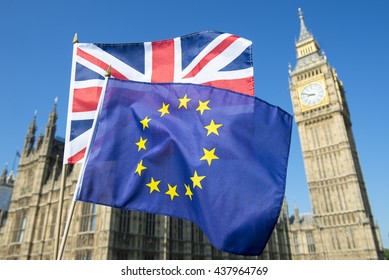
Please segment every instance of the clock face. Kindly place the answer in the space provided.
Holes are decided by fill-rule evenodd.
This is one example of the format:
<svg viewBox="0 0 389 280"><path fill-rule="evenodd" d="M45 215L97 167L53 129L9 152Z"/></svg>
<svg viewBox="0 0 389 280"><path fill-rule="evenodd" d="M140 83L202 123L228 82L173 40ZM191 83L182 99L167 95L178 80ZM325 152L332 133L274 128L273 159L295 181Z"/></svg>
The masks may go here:
<svg viewBox="0 0 389 280"><path fill-rule="evenodd" d="M312 106L317 104L321 102L323 100L324 96L324 89L320 84L316 83L312 83L305 87L301 92L301 101L304 105L308 106Z"/></svg>

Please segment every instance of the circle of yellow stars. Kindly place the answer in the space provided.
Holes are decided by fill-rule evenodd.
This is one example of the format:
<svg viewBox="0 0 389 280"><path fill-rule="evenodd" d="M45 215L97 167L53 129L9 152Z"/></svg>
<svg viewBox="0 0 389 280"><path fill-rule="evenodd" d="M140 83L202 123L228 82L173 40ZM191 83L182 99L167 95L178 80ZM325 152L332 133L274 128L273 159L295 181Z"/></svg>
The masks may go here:
<svg viewBox="0 0 389 280"><path fill-rule="evenodd" d="M196 187L201 190L203 189L202 182L206 177L198 174L195 169L193 175L190 179L192 182L192 187L188 184L184 184L185 190L185 194L192 202L193 191ZM202 161L206 161L209 167L210 165L211 167L212 161L220 159L216 154L216 147L209 150L203 148L204 155L198 160ZM214 119L211 119L210 123L204 127L207 132L206 137L210 136L212 134L219 136L219 129L224 125L220 123L215 123ZM149 188L149 193L151 194L155 192L161 192L160 188L161 180L157 180L153 177L151 177L150 182L144 185ZM167 191L163 193L169 196L171 201L180 196L177 190L177 185L172 185L168 182L167 187ZM199 100L197 110L201 116L207 111L211 110L210 105L210 100L203 101ZM188 110L188 103L192 101L188 96L187 92L182 98L178 98L179 103L178 108ZM167 117L170 113L169 108L171 104L162 102L161 108L156 111L160 113L160 118ZM142 150L147 150L147 138L145 139L141 136L138 142L135 143L138 152L142 152ZM153 120L146 115L142 120L139 121L142 126L143 130L150 129L150 124ZM134 173L142 177L142 173L148 168L143 164L143 160L140 160Z"/></svg>

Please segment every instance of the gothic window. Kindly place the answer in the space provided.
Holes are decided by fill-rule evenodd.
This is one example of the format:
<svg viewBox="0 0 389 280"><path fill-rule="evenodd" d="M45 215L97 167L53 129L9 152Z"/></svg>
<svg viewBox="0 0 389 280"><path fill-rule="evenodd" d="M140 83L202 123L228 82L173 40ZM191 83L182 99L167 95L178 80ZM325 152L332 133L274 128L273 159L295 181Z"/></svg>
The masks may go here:
<svg viewBox="0 0 389 280"><path fill-rule="evenodd" d="M33 184L34 177L34 173L32 169L31 168L28 172L27 178L26 185L30 185Z"/></svg>
<svg viewBox="0 0 389 280"><path fill-rule="evenodd" d="M45 216L45 209L43 208L40 209L40 214L38 224L36 230L36 240L42 240L43 238L43 232Z"/></svg>
<svg viewBox="0 0 389 280"><path fill-rule="evenodd" d="M351 229L349 227L346 231L346 237L347 241L348 249L352 249L355 248L355 243L353 234Z"/></svg>
<svg viewBox="0 0 389 280"><path fill-rule="evenodd" d="M335 233L336 243L337 241L337 247L339 251L341 249L341 247L338 235Z"/></svg>
<svg viewBox="0 0 389 280"><path fill-rule="evenodd" d="M146 224L145 233L147 236L154 236L155 234L155 215L150 213L145 213L145 220Z"/></svg>
<svg viewBox="0 0 389 280"><path fill-rule="evenodd" d="M332 242L333 248L334 250L338 250L342 249L340 247L339 237L338 239L337 231L336 230L332 230L331 232L332 238Z"/></svg>
<svg viewBox="0 0 389 280"><path fill-rule="evenodd" d="M178 235L178 240L183 240L183 221L184 220L180 219L177 221L178 227L178 231L177 229Z"/></svg>
<svg viewBox="0 0 389 280"><path fill-rule="evenodd" d="M183 239L183 220L181 219L172 219L170 225L170 238L174 240L182 241Z"/></svg>
<svg viewBox="0 0 389 280"><path fill-rule="evenodd" d="M343 210L343 203L340 193L339 186L336 186L335 191L336 189L337 197L339 202L339 206L341 211Z"/></svg>
<svg viewBox="0 0 389 280"><path fill-rule="evenodd" d="M144 260L154 260L154 255L152 254L147 254L147 252L144 256Z"/></svg>
<svg viewBox="0 0 389 280"><path fill-rule="evenodd" d="M86 232L93 231L95 230L96 216L96 206L95 204L87 203L83 203L82 208L82 210L80 222L80 232Z"/></svg>
<svg viewBox="0 0 389 280"><path fill-rule="evenodd" d="M332 202L331 195L327 187L326 189L327 195L329 207L330 212L333 212L333 207Z"/></svg>
<svg viewBox="0 0 389 280"><path fill-rule="evenodd" d="M192 246L192 250L194 254L198 254L203 255L204 251L203 236L203 234L201 230L196 224L192 223L191 222L192 232L192 242L193 240Z"/></svg>
<svg viewBox="0 0 389 280"><path fill-rule="evenodd" d="M0 228L4 226L7 218L7 212L6 212L2 210L0 210Z"/></svg>
<svg viewBox="0 0 389 280"><path fill-rule="evenodd" d="M125 260L129 259L129 252L126 250L118 250L115 252L116 256L116 260Z"/></svg>
<svg viewBox="0 0 389 280"><path fill-rule="evenodd" d="M14 227L12 233L12 242L15 242L20 243L23 241L24 231L25 233L26 220L26 216L24 212L20 212L16 214L16 217Z"/></svg>
<svg viewBox="0 0 389 280"><path fill-rule="evenodd" d="M204 255L204 235L203 233L199 228L198 233L198 239L200 244L199 245L199 253L202 255Z"/></svg>
<svg viewBox="0 0 389 280"><path fill-rule="evenodd" d="M56 223L57 215L57 208L55 205L51 214L51 218L50 231L49 238L54 238L55 227Z"/></svg>
<svg viewBox="0 0 389 280"><path fill-rule="evenodd" d="M131 232L130 228L131 212L127 210L120 210L119 227L119 232L124 233L129 233Z"/></svg>
<svg viewBox="0 0 389 280"><path fill-rule="evenodd" d="M299 254L300 253L299 250L299 245L298 234L296 233L293 234L294 246L294 250L295 254Z"/></svg>
<svg viewBox="0 0 389 280"><path fill-rule="evenodd" d="M315 251L315 247L312 231L308 231L307 233L306 231L306 236L308 248L308 252L310 253L314 253Z"/></svg>
<svg viewBox="0 0 389 280"><path fill-rule="evenodd" d="M79 250L81 251L77 251L75 257L76 260L92 260L92 251L90 250Z"/></svg>

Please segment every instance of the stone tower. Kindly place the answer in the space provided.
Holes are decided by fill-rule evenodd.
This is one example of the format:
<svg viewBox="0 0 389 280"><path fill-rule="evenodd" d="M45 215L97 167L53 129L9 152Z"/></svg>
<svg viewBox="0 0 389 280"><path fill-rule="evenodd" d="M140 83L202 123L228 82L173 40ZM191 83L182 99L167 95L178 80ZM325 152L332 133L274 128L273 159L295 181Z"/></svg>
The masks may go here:
<svg viewBox="0 0 389 280"><path fill-rule="evenodd" d="M47 193L52 192L53 183L59 174L60 168L59 164L55 165L56 157L62 154L63 147L63 143L55 139L56 125L57 115L55 102L52 112L50 113L44 134L41 133L36 139L36 113L28 128L20 158L18 170L15 182L7 220L2 233L2 242L0 245L0 258L9 259L38 259L43 257L43 224L41 221L46 221L45 226L55 219L49 216L49 211L45 211L50 207L53 208L51 198L49 202ZM53 229L55 225L50 225ZM44 215L42 210L45 210Z"/></svg>
<svg viewBox="0 0 389 280"><path fill-rule="evenodd" d="M323 259L382 259L382 246L377 227L374 222L353 135L350 114L343 86L334 68L330 66L324 53L320 51L319 45L311 33L306 29L301 8L299 12L301 28L299 37L296 43L297 62L294 68L289 70L290 76L290 91L294 114L299 134L313 213L313 218L310 222L313 236L317 239L316 252Z"/></svg>

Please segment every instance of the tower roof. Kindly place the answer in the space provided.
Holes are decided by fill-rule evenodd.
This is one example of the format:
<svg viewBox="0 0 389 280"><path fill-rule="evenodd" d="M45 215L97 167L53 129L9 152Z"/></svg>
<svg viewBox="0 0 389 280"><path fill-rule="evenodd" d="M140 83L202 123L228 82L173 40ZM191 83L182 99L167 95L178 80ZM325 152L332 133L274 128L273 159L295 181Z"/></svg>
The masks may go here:
<svg viewBox="0 0 389 280"><path fill-rule="evenodd" d="M326 60L325 56L320 53L320 48L318 42L314 38L312 33L308 31L306 26L304 22L303 13L300 7L298 10L300 21L300 33L298 41L296 43L297 64L292 72L290 66L290 74L296 73L295 71L308 67L312 65L317 65L317 63L325 62Z"/></svg>
<svg viewBox="0 0 389 280"><path fill-rule="evenodd" d="M299 37L298 42L301 42L305 40L313 38L313 35L308 31L304 22L303 15L303 13L300 7L298 10L300 21L300 33Z"/></svg>

